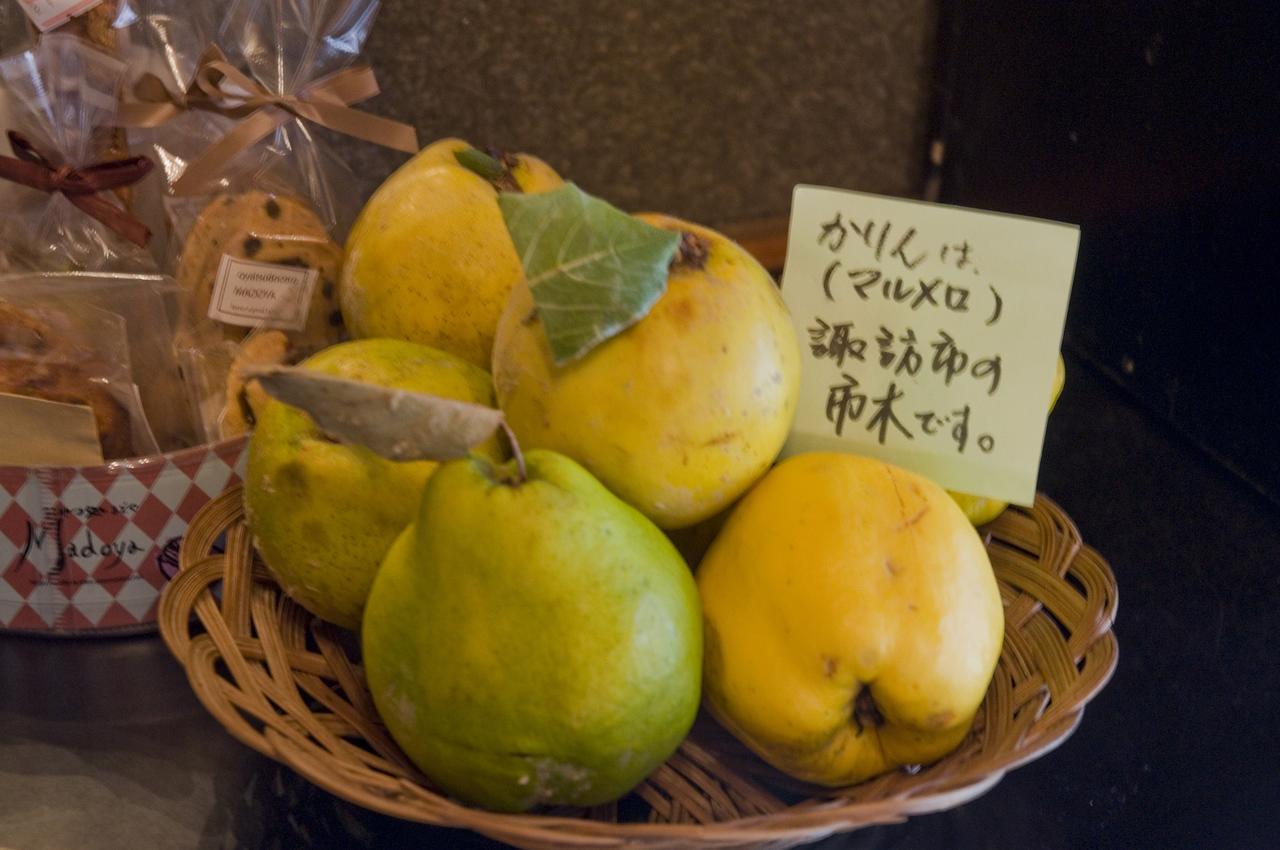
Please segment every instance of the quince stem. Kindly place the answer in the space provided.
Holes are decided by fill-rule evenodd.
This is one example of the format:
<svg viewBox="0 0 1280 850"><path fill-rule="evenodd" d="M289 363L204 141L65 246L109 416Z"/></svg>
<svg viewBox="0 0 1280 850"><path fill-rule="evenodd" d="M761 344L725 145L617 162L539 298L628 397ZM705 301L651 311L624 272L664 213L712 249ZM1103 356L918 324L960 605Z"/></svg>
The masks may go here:
<svg viewBox="0 0 1280 850"><path fill-rule="evenodd" d="M672 267L683 267L698 270L705 268L709 255L710 249L705 240L696 234L685 231L680 231L681 239L676 252L672 260Z"/></svg>
<svg viewBox="0 0 1280 850"><path fill-rule="evenodd" d="M500 423L501 427L505 434L511 448L517 467L517 477L515 480L506 482L513 486L518 486L527 480L527 470L523 454L521 450L517 439L513 431L504 418Z"/></svg>
<svg viewBox="0 0 1280 850"><path fill-rule="evenodd" d="M521 188L512 173L512 168L515 163L515 159L496 151L491 155L473 147L454 152L455 160L463 167L489 182L497 191L520 192Z"/></svg>

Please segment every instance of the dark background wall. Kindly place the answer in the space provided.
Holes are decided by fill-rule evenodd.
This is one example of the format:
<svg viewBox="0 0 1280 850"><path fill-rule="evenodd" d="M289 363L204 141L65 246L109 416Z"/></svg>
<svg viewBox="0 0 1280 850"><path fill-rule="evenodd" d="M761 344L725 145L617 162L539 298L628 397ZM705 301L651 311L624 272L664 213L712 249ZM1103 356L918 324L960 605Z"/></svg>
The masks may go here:
<svg viewBox="0 0 1280 850"><path fill-rule="evenodd" d="M568 177L626 209L656 209L710 224L788 214L792 187L799 182L816 182L900 195L918 194L933 72L936 13L934 0L856 0L834 4L764 0L628 0L624 3L583 0L386 0L367 49L385 91L376 109L416 124L424 142L446 135L540 155ZM363 146L353 155L373 186L396 158Z"/></svg>
<svg viewBox="0 0 1280 850"><path fill-rule="evenodd" d="M943 60L941 122L947 142L942 185L943 201L1078 222L1083 233L1064 345L1118 381L1142 403L1274 498L1280 497L1280 339L1275 255L1280 242L1280 121L1279 5L1267 0L1230 0L1220 3L1125 0L1055 3L1000 0L944 0L939 47Z"/></svg>

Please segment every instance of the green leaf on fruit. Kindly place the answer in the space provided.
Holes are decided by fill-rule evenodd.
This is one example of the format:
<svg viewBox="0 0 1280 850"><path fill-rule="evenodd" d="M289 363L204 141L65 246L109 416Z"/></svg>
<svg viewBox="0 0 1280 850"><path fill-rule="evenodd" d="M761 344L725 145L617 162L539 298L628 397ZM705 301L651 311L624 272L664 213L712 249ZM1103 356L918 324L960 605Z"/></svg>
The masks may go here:
<svg viewBox="0 0 1280 850"><path fill-rule="evenodd" d="M651 226L586 193L570 182L555 191L524 195L500 193L498 201L524 271L556 365L569 363L643 318L665 291L669 268L680 242L679 234Z"/></svg>
<svg viewBox="0 0 1280 850"><path fill-rule="evenodd" d="M364 446L380 456L397 461L429 460L446 461L467 456L472 449L493 435L504 420L500 411L481 405L337 377L297 367L267 366L244 370L246 380L256 379L269 395L309 414L323 434L337 441Z"/></svg>

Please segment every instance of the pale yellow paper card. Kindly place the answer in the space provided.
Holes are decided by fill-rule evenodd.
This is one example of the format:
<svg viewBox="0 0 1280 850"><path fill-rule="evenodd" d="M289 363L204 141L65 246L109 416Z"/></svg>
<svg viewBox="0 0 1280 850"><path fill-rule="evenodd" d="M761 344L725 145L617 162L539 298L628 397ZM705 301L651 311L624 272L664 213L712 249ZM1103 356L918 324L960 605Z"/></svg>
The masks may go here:
<svg viewBox="0 0 1280 850"><path fill-rule="evenodd" d="M829 449L869 455L923 474L949 489L1026 505L1033 502L1051 392L1077 253L1079 230L1073 225L813 186L795 187L782 291L802 346L802 379L797 418L783 454Z"/></svg>
<svg viewBox="0 0 1280 850"><path fill-rule="evenodd" d="M0 465L25 466L82 466L103 464L103 457L94 414L90 407L16 395L0 393Z"/></svg>

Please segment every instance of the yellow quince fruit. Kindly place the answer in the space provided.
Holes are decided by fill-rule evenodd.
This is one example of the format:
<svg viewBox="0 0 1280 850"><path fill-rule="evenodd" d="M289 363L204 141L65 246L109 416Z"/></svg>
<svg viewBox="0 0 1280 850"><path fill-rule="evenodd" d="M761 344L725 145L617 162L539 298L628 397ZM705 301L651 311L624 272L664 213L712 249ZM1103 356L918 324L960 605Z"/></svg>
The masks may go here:
<svg viewBox="0 0 1280 850"><path fill-rule="evenodd" d="M376 576L362 628L364 665L373 701L391 734L417 766L445 791L467 802L502 811L520 811L542 805L594 806L625 794L675 752L694 720L699 702L702 652L700 607L693 579L679 554L656 527L571 460L559 454L535 449L503 467L476 456L443 464L426 486L414 521L390 549Z"/></svg>
<svg viewBox="0 0 1280 850"><path fill-rule="evenodd" d="M511 288L522 272L496 200L500 191L541 192L563 183L551 166L528 154L485 156L460 139L448 138L430 145L390 176L370 198L349 234L339 290L340 305L346 326L356 337L390 337L421 343L455 354L487 370L496 325ZM459 161L459 156L481 164L486 177Z"/></svg>
<svg viewBox="0 0 1280 850"><path fill-rule="evenodd" d="M833 453L795 455L772 469L736 506L696 573L704 612L704 704L716 719L771 765L798 779L829 786L850 785L900 766L929 763L952 751L964 738L989 685L1003 642L1003 610L996 580L978 533L942 488L923 477L870 458Z"/></svg>
<svg viewBox="0 0 1280 850"><path fill-rule="evenodd" d="M645 223L682 234L682 244L669 273L666 290L643 319L565 366L556 366L527 283L517 284L498 325L493 362L496 396L522 446L556 450L581 463L617 494L666 530L689 526L726 508L770 467L786 439L797 405L800 362L798 343L787 310L771 277L746 250L713 230L664 215L639 214Z"/></svg>
<svg viewBox="0 0 1280 850"><path fill-rule="evenodd" d="M249 527L265 564L291 598L316 615L349 629L358 629L369 590L381 560L395 538L411 522L423 487L438 465L435 461L391 461L360 445L337 443L327 438L306 412L271 398L261 408L249 445L244 495ZM329 375L491 406L492 384L486 371L448 353L401 340L370 339L350 341L327 348L304 361L301 367ZM477 449L493 459L502 456L496 437Z"/></svg>

